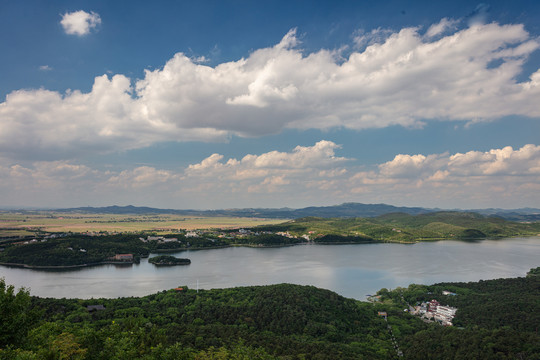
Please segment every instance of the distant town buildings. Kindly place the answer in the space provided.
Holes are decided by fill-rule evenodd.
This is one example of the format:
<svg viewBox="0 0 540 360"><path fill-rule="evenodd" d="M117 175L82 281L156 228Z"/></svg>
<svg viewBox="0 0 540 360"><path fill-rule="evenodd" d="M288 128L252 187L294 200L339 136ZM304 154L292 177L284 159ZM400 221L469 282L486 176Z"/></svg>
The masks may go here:
<svg viewBox="0 0 540 360"><path fill-rule="evenodd" d="M288 231L286 232L277 232L274 234L281 236L289 238L293 238L295 236L291 235Z"/></svg>
<svg viewBox="0 0 540 360"><path fill-rule="evenodd" d="M147 236L147 238L146 239L142 237L138 238L143 242L156 241L159 243L176 242L179 240L176 238L167 238L163 236Z"/></svg>
<svg viewBox="0 0 540 360"><path fill-rule="evenodd" d="M412 314L421 316L427 319L435 320L441 322L442 325L449 326L453 326L452 321L458 309L448 306L444 306L440 304L437 300L434 299L429 302L424 302L414 308L414 311L411 312Z"/></svg>

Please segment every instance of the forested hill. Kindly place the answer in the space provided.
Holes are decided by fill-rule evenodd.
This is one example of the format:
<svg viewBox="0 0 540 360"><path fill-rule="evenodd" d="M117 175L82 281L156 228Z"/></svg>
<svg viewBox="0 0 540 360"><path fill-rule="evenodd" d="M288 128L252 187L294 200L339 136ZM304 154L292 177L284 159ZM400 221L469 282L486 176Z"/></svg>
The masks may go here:
<svg viewBox="0 0 540 360"><path fill-rule="evenodd" d="M346 242L354 239L401 242L443 239L474 239L538 235L540 231L540 223L521 223L508 221L498 217L488 217L475 213L453 212L434 212L425 214L413 215L398 213L387 214L373 218L329 218L308 217L294 220L280 224L260 226L257 230L278 231L288 232L293 235L310 234L311 238L320 242Z"/></svg>
<svg viewBox="0 0 540 360"><path fill-rule="evenodd" d="M540 336L538 332L540 321L540 276L540 268L530 270L526 277L501 279L464 283L441 283L428 286L414 284L405 289L400 288L389 292L384 289L380 293L383 301L390 304L405 306L435 299L442 304L458 308L453 322L455 327L429 327L425 330L404 337L401 343L406 359L540 359ZM451 295L443 295L445 291L451 291Z"/></svg>
<svg viewBox="0 0 540 360"><path fill-rule="evenodd" d="M370 304L344 298L330 291L309 286L281 285L194 291L183 287L183 291L171 290L139 298L77 300L30 298L23 294L16 300L0 287L0 298L10 298L18 307L1 318L0 337L0 359L47 359L264 359L391 359L395 353L384 320L377 315L377 308ZM423 328L423 324L412 317L400 320L409 329L404 332L410 334Z"/></svg>
<svg viewBox="0 0 540 360"><path fill-rule="evenodd" d="M395 359L402 350L403 359L538 359L540 352L540 336L537 332L540 316L540 280L538 267L525 278L492 280L469 283L446 283L427 286L415 285L391 291L380 289L380 302L368 303L344 298L333 292L313 287L288 284L194 291L183 287L182 291L170 290L139 298L99 299L48 299L32 297L23 289L17 291L0 278L0 359L165 359ZM411 303L433 299L458 308L454 322L462 328L444 327L435 323L428 324L404 311ZM444 289L456 292L454 296L442 295Z"/></svg>

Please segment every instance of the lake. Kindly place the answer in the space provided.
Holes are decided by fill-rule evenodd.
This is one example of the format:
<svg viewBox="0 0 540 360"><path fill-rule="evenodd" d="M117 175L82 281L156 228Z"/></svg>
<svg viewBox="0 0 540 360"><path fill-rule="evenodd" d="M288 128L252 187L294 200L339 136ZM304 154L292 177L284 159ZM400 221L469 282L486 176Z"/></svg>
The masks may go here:
<svg viewBox="0 0 540 360"><path fill-rule="evenodd" d="M0 266L0 277L4 277L8 284L29 288L32 295L44 297L92 298L107 297L141 296L180 286L204 289L284 283L312 285L334 291L344 296L364 300L367 294L373 294L381 288L405 287L412 283L423 284L452 281L474 281L508 277L524 276L529 269L540 266L540 237L533 237L467 242L452 240L411 244L305 245L277 248L259 248L237 247L219 249L179 252L171 255L192 259L191 265L170 267L156 267L143 258L139 265L127 266L106 265L69 271L41 271Z"/></svg>

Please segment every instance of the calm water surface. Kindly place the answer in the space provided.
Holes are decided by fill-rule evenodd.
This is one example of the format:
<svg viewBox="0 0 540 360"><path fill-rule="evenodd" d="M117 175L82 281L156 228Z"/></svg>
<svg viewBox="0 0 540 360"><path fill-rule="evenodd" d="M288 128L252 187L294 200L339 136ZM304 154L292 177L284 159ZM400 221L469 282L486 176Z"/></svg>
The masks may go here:
<svg viewBox="0 0 540 360"><path fill-rule="evenodd" d="M448 241L418 243L413 245L393 244L331 245L307 245L279 248L245 248L241 247L196 251L186 251L172 254L176 256L190 258L192 262L190 266L156 267L143 258L139 265L118 267L113 265L107 265L71 271L40 271L0 266L0 277L4 277L7 283L30 289L32 295L47 297L71 297L84 298L141 296L182 285L196 288L198 282L199 288L204 289L283 283L311 285L332 290L344 296L364 300L366 295L375 293L378 289L407 286L411 283L430 284L446 281L475 281L506 277L524 276L529 269L540 265L540 237L470 242Z"/></svg>

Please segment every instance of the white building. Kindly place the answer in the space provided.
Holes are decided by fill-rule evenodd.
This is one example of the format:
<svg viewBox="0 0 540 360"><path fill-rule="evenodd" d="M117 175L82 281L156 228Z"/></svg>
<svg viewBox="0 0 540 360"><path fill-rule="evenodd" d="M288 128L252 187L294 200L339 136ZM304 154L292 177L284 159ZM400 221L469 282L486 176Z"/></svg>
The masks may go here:
<svg viewBox="0 0 540 360"><path fill-rule="evenodd" d="M448 291L445 290L443 291L442 292L443 295L451 296L455 296L458 294Z"/></svg>
<svg viewBox="0 0 540 360"><path fill-rule="evenodd" d="M447 306L438 306L437 309L436 314L438 314L445 317L452 318L454 317L457 310L458 309Z"/></svg>

